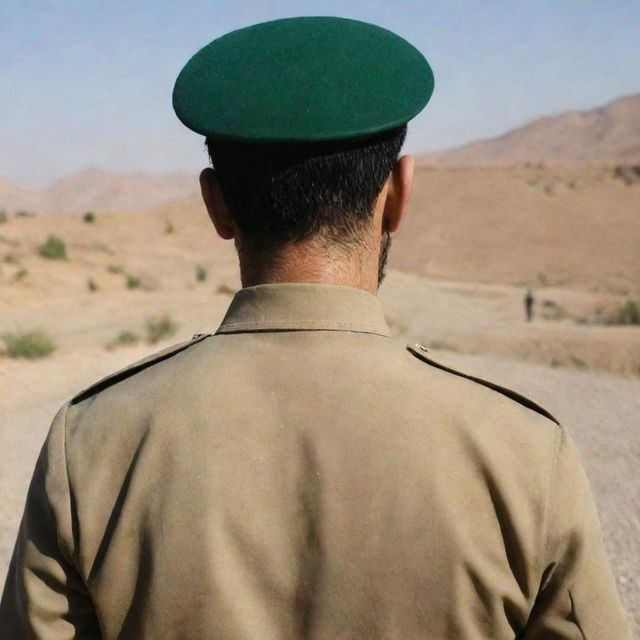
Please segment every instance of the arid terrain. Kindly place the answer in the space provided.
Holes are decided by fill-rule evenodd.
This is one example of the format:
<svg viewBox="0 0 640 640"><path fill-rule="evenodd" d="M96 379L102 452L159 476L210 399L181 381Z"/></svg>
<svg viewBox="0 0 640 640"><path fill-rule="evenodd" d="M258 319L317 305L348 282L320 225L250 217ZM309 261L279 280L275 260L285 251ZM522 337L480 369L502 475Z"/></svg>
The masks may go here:
<svg viewBox="0 0 640 640"><path fill-rule="evenodd" d="M514 163L549 162L556 164L620 164L627 165L640 163L640 94L620 98L598 108L582 111L574 111L542 117L493 139L476 141L457 148L431 154L424 160L442 166L485 166L489 164L509 165Z"/></svg>
<svg viewBox="0 0 640 640"><path fill-rule="evenodd" d="M428 347L436 360L509 386L543 405L569 428L578 443L594 490L619 589L634 629L640 631L640 327L633 320L640 298L640 180L631 164L622 171L609 164L561 165L515 162L508 166L437 167L425 159L418 167L414 196L404 225L393 242L389 273L380 293L392 330L401 344L419 342ZM159 200L130 198L131 209L120 207L105 195L93 216L85 217L82 190L100 190L86 173L64 197L79 204L65 213L49 208L32 217L16 216L12 209L0 225L0 336L41 330L52 340L53 353L35 360L9 356L9 343L0 341L0 425L0 584L4 579L32 467L55 411L66 400L97 379L167 345L216 328L239 284L233 246L216 238L196 192L196 175L179 187L168 185ZM535 298L533 322L525 322L523 296L531 288ZM127 184L128 194L139 189L132 177ZM115 181L109 188L116 194L124 192Z"/></svg>

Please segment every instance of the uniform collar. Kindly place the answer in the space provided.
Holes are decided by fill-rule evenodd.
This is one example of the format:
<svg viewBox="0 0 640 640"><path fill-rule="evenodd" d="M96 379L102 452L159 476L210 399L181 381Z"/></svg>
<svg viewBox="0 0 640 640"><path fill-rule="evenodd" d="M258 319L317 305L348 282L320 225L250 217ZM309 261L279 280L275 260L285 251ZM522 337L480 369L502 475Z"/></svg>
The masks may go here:
<svg viewBox="0 0 640 640"><path fill-rule="evenodd" d="M344 286L303 283L277 283L244 288L236 293L217 333L236 333L240 332L317 330L346 331L375 334L387 337L391 334L377 297L362 290Z"/></svg>

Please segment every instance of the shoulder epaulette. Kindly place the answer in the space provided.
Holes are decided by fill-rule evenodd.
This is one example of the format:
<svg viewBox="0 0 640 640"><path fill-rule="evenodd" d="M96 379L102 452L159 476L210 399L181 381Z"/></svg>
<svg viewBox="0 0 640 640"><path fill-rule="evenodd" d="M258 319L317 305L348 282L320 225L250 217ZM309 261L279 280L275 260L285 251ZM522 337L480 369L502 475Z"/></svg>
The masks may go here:
<svg viewBox="0 0 640 640"><path fill-rule="evenodd" d="M467 379L487 387L506 396L524 406L544 416L559 425L558 420L543 408L531 400L512 390L483 379L461 372L446 366L433 360L426 355L427 351L422 345L407 345L407 350L420 360L436 368Z"/></svg>
<svg viewBox="0 0 640 640"><path fill-rule="evenodd" d="M76 404L116 383L136 374L146 368L169 358L202 341L212 334L196 334L192 339L171 346L144 358L127 367L107 376L83 390L72 398L71 405Z"/></svg>

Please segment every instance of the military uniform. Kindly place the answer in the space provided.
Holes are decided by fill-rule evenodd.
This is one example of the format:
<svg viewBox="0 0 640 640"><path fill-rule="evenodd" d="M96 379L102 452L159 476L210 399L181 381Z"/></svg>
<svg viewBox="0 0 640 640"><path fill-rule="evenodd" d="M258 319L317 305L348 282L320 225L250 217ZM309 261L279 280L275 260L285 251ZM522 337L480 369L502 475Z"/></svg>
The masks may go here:
<svg viewBox="0 0 640 640"><path fill-rule="evenodd" d="M186 638L233 640L424 638L624 639L629 637L604 550L590 489L571 438L542 408L514 394L434 364L419 349L409 350L391 339L377 298L361 290L330 285L278 284L245 288L237 294L219 330L165 351L101 382L77 396L57 415L36 468L0 612L2 638Z"/></svg>

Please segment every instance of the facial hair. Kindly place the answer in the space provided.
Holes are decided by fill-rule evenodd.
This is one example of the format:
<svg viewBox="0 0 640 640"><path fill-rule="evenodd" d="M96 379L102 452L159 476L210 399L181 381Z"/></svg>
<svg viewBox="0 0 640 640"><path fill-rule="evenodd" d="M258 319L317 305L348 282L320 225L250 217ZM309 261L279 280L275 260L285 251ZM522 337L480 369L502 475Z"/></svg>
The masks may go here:
<svg viewBox="0 0 640 640"><path fill-rule="evenodd" d="M378 280L378 288L383 280L385 276L385 269L388 258L390 248L391 244L391 237L390 232L387 231L381 242L379 257Z"/></svg>

